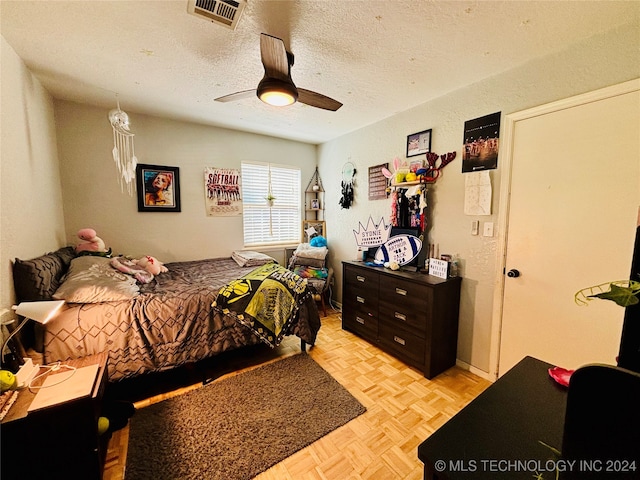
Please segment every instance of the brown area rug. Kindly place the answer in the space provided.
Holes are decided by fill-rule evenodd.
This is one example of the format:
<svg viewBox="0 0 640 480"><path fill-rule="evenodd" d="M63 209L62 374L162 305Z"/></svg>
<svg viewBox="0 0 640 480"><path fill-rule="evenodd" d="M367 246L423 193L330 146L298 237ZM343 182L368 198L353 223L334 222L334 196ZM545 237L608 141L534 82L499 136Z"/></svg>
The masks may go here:
<svg viewBox="0 0 640 480"><path fill-rule="evenodd" d="M162 480L191 479L248 480L366 411L358 401L307 354L298 354L203 387L139 410L131 417L130 433L125 476L127 480Z"/></svg>

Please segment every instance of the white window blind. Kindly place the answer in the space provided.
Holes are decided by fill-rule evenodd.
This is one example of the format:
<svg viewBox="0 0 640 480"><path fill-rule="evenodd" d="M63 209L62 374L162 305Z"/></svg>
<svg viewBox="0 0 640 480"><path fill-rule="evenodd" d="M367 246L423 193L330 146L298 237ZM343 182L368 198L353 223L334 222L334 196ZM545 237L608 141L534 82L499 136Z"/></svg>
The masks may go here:
<svg viewBox="0 0 640 480"><path fill-rule="evenodd" d="M300 169L263 163L241 163L242 185L244 241L245 246L299 243L301 236L301 178ZM267 198L269 191L274 198L273 203L270 207Z"/></svg>

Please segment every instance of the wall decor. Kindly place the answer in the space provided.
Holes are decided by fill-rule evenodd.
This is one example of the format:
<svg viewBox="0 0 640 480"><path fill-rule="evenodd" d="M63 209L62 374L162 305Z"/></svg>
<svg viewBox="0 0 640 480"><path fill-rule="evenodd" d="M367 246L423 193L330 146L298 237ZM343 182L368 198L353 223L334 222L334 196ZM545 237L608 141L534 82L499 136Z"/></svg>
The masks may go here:
<svg viewBox="0 0 640 480"><path fill-rule="evenodd" d="M388 172L388 163L383 164L370 167L368 171L369 177L369 200L384 199L387 197L388 178L385 174L385 171Z"/></svg>
<svg viewBox="0 0 640 480"><path fill-rule="evenodd" d="M376 224L370 215L366 228L360 221L358 230L353 230L356 241L358 247L368 248L377 247L381 245L387 241L390 235L391 225L387 225L383 216L380 220L380 222Z"/></svg>
<svg viewBox="0 0 640 480"><path fill-rule="evenodd" d="M303 220L302 225L302 236L303 242L309 242L311 238L317 236L321 236L326 238L326 232L325 221L313 220Z"/></svg>
<svg viewBox="0 0 640 480"><path fill-rule="evenodd" d="M342 183L341 181L342 196L339 202L342 208L349 209L353 201L354 195L353 187L355 175L357 171L354 164L348 161L343 167L342 172Z"/></svg>
<svg viewBox="0 0 640 480"><path fill-rule="evenodd" d="M179 167L174 167L142 164L138 164L136 167L138 206L138 212L180 212Z"/></svg>
<svg viewBox="0 0 640 480"><path fill-rule="evenodd" d="M207 167L204 172L205 201L207 216L237 216L243 213L241 193L241 175L238 169Z"/></svg>
<svg viewBox="0 0 640 480"><path fill-rule="evenodd" d="M431 151L431 141L432 129L427 130L409 135L407 137L406 158L411 157L419 155L424 154Z"/></svg>
<svg viewBox="0 0 640 480"><path fill-rule="evenodd" d="M464 143L462 165L462 173L471 172L482 170L496 169L498 157L500 121L501 112L497 112L492 114L466 121L464 125Z"/></svg>
<svg viewBox="0 0 640 480"><path fill-rule="evenodd" d="M110 111L108 116L113 132L114 146L112 150L112 155L120 176L119 179L122 193L126 185L127 192L130 196L133 194L136 171L137 159L135 155L133 139L134 135L129 128L129 118L126 112L122 111L116 93L117 108Z"/></svg>

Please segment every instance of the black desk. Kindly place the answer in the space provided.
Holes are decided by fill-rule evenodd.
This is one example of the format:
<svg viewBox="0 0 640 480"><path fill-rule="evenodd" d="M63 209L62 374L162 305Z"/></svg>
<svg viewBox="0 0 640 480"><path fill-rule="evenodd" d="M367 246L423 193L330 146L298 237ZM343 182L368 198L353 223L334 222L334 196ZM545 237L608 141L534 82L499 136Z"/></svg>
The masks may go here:
<svg viewBox="0 0 640 480"><path fill-rule="evenodd" d="M540 443L541 441L561 451L567 391L548 376L548 370L552 365L527 356L421 444L418 449L418 457L425 465L425 479L535 479L539 472L544 480L555 479L555 457L552 451Z"/></svg>

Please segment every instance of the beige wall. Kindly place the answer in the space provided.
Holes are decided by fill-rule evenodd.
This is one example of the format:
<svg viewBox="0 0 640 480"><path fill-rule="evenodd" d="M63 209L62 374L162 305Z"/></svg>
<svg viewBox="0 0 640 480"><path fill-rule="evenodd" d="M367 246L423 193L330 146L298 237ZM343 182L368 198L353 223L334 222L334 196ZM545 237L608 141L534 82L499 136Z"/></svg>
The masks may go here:
<svg viewBox="0 0 640 480"><path fill-rule="evenodd" d="M64 197L66 236L71 245L77 243L76 233L81 228L92 227L114 252L133 256L152 255L164 262L229 256L233 250L243 247L242 217L210 217L206 215L204 199L204 167L240 168L242 160L269 162L300 167L303 189L315 171L316 161L316 149L313 145L265 136L142 115L127 110L126 104L120 107L129 114L138 162L145 164L176 166L180 168L181 213L151 212L137 212L137 198L121 192L112 155L113 137L107 110L65 101L56 101L56 122ZM278 255L283 255L283 249L279 249L272 254L279 260Z"/></svg>
<svg viewBox="0 0 640 480"><path fill-rule="evenodd" d="M433 128L432 151L440 154L456 150L458 154L457 159L443 170L443 175L429 191L430 226L429 241L439 244L439 251L460 256L463 277L458 346L458 360L480 373L490 371L490 357L493 296L496 283L497 239L499 211L500 170L492 171L493 201L492 216L464 216L464 178L461 172L461 154L464 121L500 111L503 115L635 78L640 77L639 26L634 24L616 30L551 56L543 58L457 91L375 124L321 145L319 151L319 168L328 194L327 213L332 265L336 271L336 296L341 299L342 278L340 260L355 258L356 245L353 233L359 222L366 223L370 215L376 221L389 218L391 209L390 202L386 200L368 201L367 170L370 166L392 161L395 156L405 160L406 135ZM340 171L347 160L353 162L357 169L354 205L347 211L330 199L340 192ZM471 236L472 220L495 222L495 237ZM541 168L549 168L549 175L553 175L553 167L541 160ZM604 198L608 193L599 192Z"/></svg>
<svg viewBox="0 0 640 480"><path fill-rule="evenodd" d="M53 100L31 73L4 38L0 36L1 109L0 220L0 282L1 286L0 309L10 308L14 301L14 294L11 270L11 263L14 258L31 258L59 248L66 243L63 212L61 184L56 144Z"/></svg>

